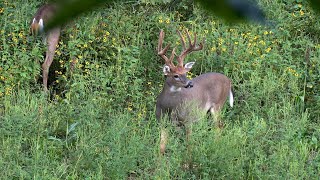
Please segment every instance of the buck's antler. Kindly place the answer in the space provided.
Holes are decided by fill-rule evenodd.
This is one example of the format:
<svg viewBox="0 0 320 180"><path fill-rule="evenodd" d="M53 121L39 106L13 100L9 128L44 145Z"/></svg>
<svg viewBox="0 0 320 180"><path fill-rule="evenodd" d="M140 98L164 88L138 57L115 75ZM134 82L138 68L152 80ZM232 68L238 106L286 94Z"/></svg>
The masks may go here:
<svg viewBox="0 0 320 180"><path fill-rule="evenodd" d="M165 31L161 30L159 35L158 48L158 54L161 58L165 60L165 64L169 66L170 67L175 67L174 63L173 65L173 61L175 54L175 47L172 51L170 58L169 58L165 55L167 51L170 47L170 44L168 44L163 50L162 47L164 36L164 32Z"/></svg>
<svg viewBox="0 0 320 180"><path fill-rule="evenodd" d="M177 57L178 65L179 66L183 66L183 61L187 54L192 53L190 52L202 50L204 42L204 39L198 46L196 43L197 39L196 38L196 33L194 33L194 41L192 44L191 39L189 32L186 30L187 37L189 42L189 46L187 49L186 46L185 40L180 31L177 31L180 37L183 48L183 50L179 56Z"/></svg>
<svg viewBox="0 0 320 180"><path fill-rule="evenodd" d="M180 37L183 48L183 50L179 56L177 58L178 63L177 67L180 69L183 69L184 65L183 66L183 61L187 54L192 53L190 52L202 50L203 46L203 42L201 42L198 46L196 43L196 34L194 34L194 41L192 44L191 39L189 32L187 30L186 32L189 43L189 47L187 48L186 49L186 44L184 38L181 33L180 31L177 31ZM163 50L162 46L164 37L164 32L165 31L161 30L159 35L158 48L158 54L161 58L165 60L165 64L169 66L172 69L176 68L176 67L173 63L173 60L176 54L175 51L175 47L172 51L170 58L169 58L165 55L167 51L170 47L170 44L168 44Z"/></svg>

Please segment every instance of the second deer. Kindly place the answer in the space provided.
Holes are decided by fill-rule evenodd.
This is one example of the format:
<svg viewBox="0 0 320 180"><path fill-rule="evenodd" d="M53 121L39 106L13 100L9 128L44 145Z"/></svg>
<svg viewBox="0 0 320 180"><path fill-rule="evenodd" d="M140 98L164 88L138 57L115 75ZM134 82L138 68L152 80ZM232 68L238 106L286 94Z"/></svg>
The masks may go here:
<svg viewBox="0 0 320 180"><path fill-rule="evenodd" d="M229 96L229 101L231 108L233 105L233 94L231 88L231 80L223 74L217 73L208 73L200 75L191 80L188 79L186 73L191 70L191 69L195 62L190 62L185 64L183 63L185 56L194 51L202 50L203 46L203 41L199 44L196 43L196 33L194 36L194 42L191 42L191 37L187 31L187 36L189 43L189 47L186 47L185 39L179 31L178 31L183 49L182 53L177 58L178 64L174 66L173 61L176 55L175 48L171 51L171 56L167 58L166 53L170 46L169 43L164 49L162 47L164 36L164 32L161 30L159 37L158 48L158 55L165 60L165 64L163 68L163 72L166 77L166 80L161 93L157 98L156 109L156 116L158 120L162 119L166 113L168 114L172 122L176 124L184 125L186 129L187 140L189 139L190 131L188 127L189 124L200 119L195 111L200 111L200 114L210 112L216 117L223 106L228 96ZM165 151L167 139L167 135L166 131L162 129L161 132L160 151L162 155Z"/></svg>
<svg viewBox="0 0 320 180"><path fill-rule="evenodd" d="M46 58L42 66L43 74L42 72L44 90L47 91L48 78L49 69L52 63L57 45L59 41L61 27L56 27L54 28L49 30L45 35L45 41L47 44ZM47 4L40 7L34 16L32 20L31 27L31 31L33 35L43 34L44 29L44 25L46 25L55 14L57 10L57 6L52 4Z"/></svg>

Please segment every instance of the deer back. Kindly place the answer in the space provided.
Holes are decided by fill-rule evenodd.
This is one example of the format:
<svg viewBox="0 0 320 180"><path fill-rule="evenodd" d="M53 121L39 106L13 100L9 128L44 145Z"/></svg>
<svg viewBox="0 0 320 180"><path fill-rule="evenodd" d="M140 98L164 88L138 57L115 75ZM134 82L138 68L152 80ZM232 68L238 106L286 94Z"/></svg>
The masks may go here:
<svg viewBox="0 0 320 180"><path fill-rule="evenodd" d="M225 75L218 73L207 73L196 77L191 80L193 87L187 88L182 86L181 89L174 91L171 84L168 83L168 77L165 84L163 89L157 99L157 118L161 118L164 113L181 112L177 114L172 115L178 117L172 117L184 122L190 114L188 113L196 109L205 113L209 111L219 111L223 106L227 98L230 94L231 90L231 81Z"/></svg>
<svg viewBox="0 0 320 180"><path fill-rule="evenodd" d="M215 111L218 111L222 107L230 93L231 89L231 82L229 78L222 74L218 73L206 73L194 78L192 81L193 87L188 89L188 94L193 94L189 96L196 100L199 104L200 102L200 107L206 111L213 107Z"/></svg>

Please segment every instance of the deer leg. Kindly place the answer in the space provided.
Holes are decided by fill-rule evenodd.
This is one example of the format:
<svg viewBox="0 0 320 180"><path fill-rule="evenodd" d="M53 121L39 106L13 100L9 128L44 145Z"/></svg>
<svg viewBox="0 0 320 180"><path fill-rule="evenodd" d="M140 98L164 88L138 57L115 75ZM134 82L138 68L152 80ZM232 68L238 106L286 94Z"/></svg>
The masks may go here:
<svg viewBox="0 0 320 180"><path fill-rule="evenodd" d="M220 114L220 108L218 108L212 107L210 110L211 113L214 119L215 124L216 122L216 128L217 126L220 130L221 129L225 126L224 125L221 119Z"/></svg>
<svg viewBox="0 0 320 180"><path fill-rule="evenodd" d="M49 32L48 31L47 40L47 46L46 57L44 63L42 64L43 76L43 86L45 91L49 91L48 90L47 86L48 80L49 69L52 63L57 45L59 40L60 32L60 28L56 28Z"/></svg>
<svg viewBox="0 0 320 180"><path fill-rule="evenodd" d="M160 140L160 153L163 155L165 152L167 141L168 137L168 133L167 133L166 129L161 129Z"/></svg>
<svg viewBox="0 0 320 180"><path fill-rule="evenodd" d="M71 59L70 66L70 70L71 74L72 74L75 67L77 63L77 60L73 59L72 61Z"/></svg>
<svg viewBox="0 0 320 180"><path fill-rule="evenodd" d="M186 143L187 147L187 152L190 156L191 158L190 141L192 132L191 127L187 126L185 127L186 129L186 141L187 145Z"/></svg>
<svg viewBox="0 0 320 180"><path fill-rule="evenodd" d="M190 169L192 166L192 148L191 144L190 140L191 142L192 129L190 123L189 125L185 125L186 137L187 158L189 158L186 161L185 165L184 163L184 168L186 169Z"/></svg>

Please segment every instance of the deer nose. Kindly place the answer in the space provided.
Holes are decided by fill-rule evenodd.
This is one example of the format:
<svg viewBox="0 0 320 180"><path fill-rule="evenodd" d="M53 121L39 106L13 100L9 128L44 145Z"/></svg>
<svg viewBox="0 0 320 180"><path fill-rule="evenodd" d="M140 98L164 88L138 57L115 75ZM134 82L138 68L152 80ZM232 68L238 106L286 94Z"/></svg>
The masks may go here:
<svg viewBox="0 0 320 180"><path fill-rule="evenodd" d="M187 86L186 84L185 88L192 88L193 86L193 85L192 81L188 81Z"/></svg>

